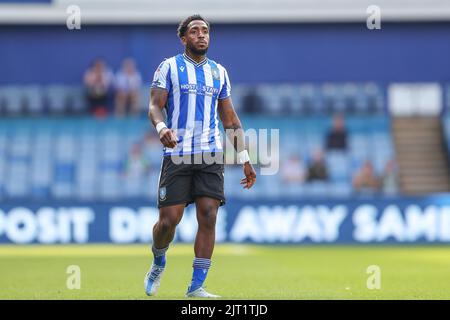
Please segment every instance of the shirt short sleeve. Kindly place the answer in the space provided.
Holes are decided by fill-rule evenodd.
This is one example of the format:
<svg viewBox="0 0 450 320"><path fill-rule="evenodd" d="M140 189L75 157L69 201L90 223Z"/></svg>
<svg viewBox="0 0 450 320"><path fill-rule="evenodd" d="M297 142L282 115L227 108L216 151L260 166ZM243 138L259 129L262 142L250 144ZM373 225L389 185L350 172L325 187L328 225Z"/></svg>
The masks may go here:
<svg viewBox="0 0 450 320"><path fill-rule="evenodd" d="M224 82L218 98L219 100L227 98L231 96L231 84L229 79L228 74L225 68L221 68L223 69L224 77Z"/></svg>
<svg viewBox="0 0 450 320"><path fill-rule="evenodd" d="M170 65L168 61L169 60L164 60L158 67L154 74L153 80L151 86L151 88L161 88L170 91L171 86L170 71Z"/></svg>

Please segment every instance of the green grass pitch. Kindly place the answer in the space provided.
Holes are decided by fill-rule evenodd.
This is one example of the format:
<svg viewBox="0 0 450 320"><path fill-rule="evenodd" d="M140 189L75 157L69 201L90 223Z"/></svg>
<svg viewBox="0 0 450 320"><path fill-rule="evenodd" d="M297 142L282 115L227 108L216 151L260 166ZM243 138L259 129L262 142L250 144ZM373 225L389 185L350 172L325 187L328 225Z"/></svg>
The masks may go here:
<svg viewBox="0 0 450 320"><path fill-rule="evenodd" d="M224 299L430 299L450 299L450 247L411 246L266 246L217 244L213 258L213 264L205 284L211 292L222 295ZM193 253L193 245L172 244L167 256L167 266L157 297L147 297L144 293L143 282L144 276L151 262L149 245L106 245L102 245L26 246L0 246L0 299L183 299L191 277ZM81 269L81 289L72 290L67 289L66 282L69 276L66 272L69 265L78 265ZM381 289L368 290L366 283L369 276L366 272L369 265L378 265L381 270Z"/></svg>

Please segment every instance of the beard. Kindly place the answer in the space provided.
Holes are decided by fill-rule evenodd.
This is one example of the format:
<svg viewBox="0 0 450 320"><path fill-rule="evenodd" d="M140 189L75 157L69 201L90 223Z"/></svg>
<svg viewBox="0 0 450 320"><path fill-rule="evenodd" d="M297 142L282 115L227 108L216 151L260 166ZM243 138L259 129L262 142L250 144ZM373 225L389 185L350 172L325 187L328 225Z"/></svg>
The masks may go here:
<svg viewBox="0 0 450 320"><path fill-rule="evenodd" d="M205 55L207 52L209 47L207 47L204 49L198 49L193 45L188 45L188 48L193 54L198 55Z"/></svg>

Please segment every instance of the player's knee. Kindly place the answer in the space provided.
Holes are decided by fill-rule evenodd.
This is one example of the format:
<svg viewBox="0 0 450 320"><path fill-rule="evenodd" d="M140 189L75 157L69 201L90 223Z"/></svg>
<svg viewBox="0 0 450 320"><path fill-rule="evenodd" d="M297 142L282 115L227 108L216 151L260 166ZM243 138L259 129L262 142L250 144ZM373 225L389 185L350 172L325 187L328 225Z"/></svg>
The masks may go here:
<svg viewBox="0 0 450 320"><path fill-rule="evenodd" d="M160 218L159 224L160 228L164 231L169 231L173 229L177 226L179 222L177 217L172 216L168 216L161 219Z"/></svg>
<svg viewBox="0 0 450 320"><path fill-rule="evenodd" d="M217 210L218 209L212 206L204 209L200 214L199 224L204 228L209 229L214 229L216 224Z"/></svg>

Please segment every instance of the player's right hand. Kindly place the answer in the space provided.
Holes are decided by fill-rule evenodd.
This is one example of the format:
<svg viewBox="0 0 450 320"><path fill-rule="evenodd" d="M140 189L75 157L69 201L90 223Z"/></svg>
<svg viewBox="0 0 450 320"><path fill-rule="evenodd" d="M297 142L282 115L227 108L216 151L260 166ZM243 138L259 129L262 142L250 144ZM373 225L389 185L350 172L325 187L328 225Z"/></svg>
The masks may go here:
<svg viewBox="0 0 450 320"><path fill-rule="evenodd" d="M172 148L176 147L177 143L177 138L175 134L172 129L166 128L165 128L160 131L160 140L161 142L165 147Z"/></svg>

